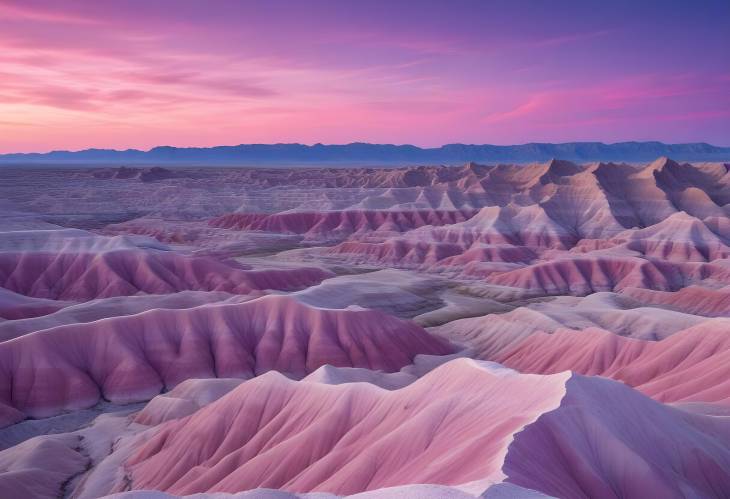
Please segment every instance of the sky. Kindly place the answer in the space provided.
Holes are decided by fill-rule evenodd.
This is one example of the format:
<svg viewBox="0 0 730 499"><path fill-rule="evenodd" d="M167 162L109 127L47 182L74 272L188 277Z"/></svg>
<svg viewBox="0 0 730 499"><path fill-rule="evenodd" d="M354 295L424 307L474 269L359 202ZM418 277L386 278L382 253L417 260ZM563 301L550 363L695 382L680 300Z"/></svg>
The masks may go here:
<svg viewBox="0 0 730 499"><path fill-rule="evenodd" d="M704 142L730 147L730 1L576 0L534 1L458 0L207 1L180 0L56 1L0 0L0 152L37 152L91 148L146 149L159 145L200 146L290 142L331 144L357 141L435 146L450 143L517 144L535 142L658 140L669 143Z"/></svg>

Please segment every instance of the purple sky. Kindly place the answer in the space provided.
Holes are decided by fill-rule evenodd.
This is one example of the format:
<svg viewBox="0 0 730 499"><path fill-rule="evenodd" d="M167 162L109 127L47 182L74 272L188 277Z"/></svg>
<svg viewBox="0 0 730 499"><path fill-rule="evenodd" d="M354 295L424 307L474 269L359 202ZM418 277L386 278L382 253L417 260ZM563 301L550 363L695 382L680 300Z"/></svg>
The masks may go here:
<svg viewBox="0 0 730 499"><path fill-rule="evenodd" d="M532 142L659 140L670 143L701 141L730 146L730 1L446 1L195 1L181 0L67 1L0 0L0 152L38 151L92 147L147 148L157 145L198 146L260 142L340 143L362 141L434 146L452 142L510 144Z"/></svg>

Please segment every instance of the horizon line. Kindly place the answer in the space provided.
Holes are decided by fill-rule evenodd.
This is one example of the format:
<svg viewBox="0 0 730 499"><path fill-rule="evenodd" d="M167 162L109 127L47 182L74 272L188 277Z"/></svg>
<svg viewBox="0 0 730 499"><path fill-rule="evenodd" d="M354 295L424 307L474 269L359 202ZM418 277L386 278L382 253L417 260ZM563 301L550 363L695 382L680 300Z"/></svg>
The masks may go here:
<svg viewBox="0 0 730 499"><path fill-rule="evenodd" d="M551 146L593 144L597 145L610 146L629 144L655 144L665 146L682 146L699 145L722 149L730 149L730 145L718 145L703 141L687 142L665 142L658 140L628 140L613 142L606 142L595 140L583 140L581 141L551 142L533 141L529 142L509 144L451 142L435 146L421 146L410 143L396 143L357 141L342 143L329 143L317 142L313 143L297 142L272 142L266 143L258 142L231 144L222 144L206 146L160 144L147 149L141 149L133 147L121 148L89 147L81 149L56 149L40 151L6 152L0 152L0 157L14 155L46 155L56 153L80 153L92 151L117 152L134 152L147 153L160 149L199 149L232 148L250 146L301 146L310 148L319 147L341 147L359 145L401 147L411 147L423 150L437 150L448 146L491 147L517 147L533 145L547 145Z"/></svg>

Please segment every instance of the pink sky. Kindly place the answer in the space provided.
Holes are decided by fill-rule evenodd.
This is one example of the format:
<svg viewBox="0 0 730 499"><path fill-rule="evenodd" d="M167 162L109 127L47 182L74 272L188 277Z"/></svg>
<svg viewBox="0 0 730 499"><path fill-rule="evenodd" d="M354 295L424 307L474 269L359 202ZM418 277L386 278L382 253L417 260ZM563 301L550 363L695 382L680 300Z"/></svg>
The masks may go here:
<svg viewBox="0 0 730 499"><path fill-rule="evenodd" d="M89 148L148 148L158 145L195 146L272 142L337 143L360 141L435 146L451 142L509 144L532 142L659 140L672 143L701 141L730 146L730 2L631 2L565 1L558 10L553 2L465 1L420 2L311 2L157 1L0 1L0 153Z"/></svg>

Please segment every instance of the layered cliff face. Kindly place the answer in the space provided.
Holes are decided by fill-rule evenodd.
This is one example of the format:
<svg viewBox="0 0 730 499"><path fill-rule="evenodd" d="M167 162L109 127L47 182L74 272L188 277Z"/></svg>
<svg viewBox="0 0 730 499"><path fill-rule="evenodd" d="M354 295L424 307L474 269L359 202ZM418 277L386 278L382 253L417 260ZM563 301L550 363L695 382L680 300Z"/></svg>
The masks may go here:
<svg viewBox="0 0 730 499"><path fill-rule="evenodd" d="M239 304L207 305L181 310L152 310L136 315L109 318L89 323L64 325L23 336L0 345L3 414L13 415L18 411L33 417L52 416L64 410L93 406L102 398L118 404L146 400L186 379L200 377L252 377L274 369L293 377L302 377L323 365L360 367L391 372L410 364L417 354L447 354L453 352L447 343L432 336L418 326L372 310L329 310L308 306L286 296L267 296Z"/></svg>
<svg viewBox="0 0 730 499"><path fill-rule="evenodd" d="M0 171L4 216L0 222L0 448L0 495L11 497L163 497L224 492L249 497L630 497L722 497L730 494L729 364L730 300L730 169L727 164L683 164L664 158L645 165L552 161L540 164L384 169L156 169Z"/></svg>

